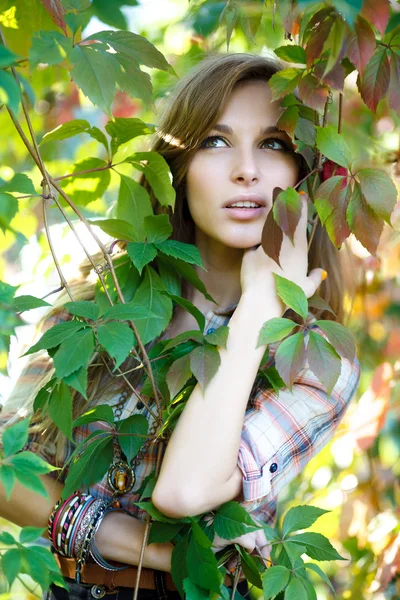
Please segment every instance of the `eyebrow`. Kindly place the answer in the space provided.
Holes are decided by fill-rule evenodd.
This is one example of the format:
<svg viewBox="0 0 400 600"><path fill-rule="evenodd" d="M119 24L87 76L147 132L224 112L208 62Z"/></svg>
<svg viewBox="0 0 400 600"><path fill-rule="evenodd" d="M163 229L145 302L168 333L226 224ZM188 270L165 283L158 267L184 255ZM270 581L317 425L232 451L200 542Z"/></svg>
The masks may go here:
<svg viewBox="0 0 400 600"><path fill-rule="evenodd" d="M223 124L216 124L212 129L217 131L231 135L233 135L233 129L227 125ZM260 131L260 136L266 135L272 133L286 133L275 126L268 126L266 127Z"/></svg>

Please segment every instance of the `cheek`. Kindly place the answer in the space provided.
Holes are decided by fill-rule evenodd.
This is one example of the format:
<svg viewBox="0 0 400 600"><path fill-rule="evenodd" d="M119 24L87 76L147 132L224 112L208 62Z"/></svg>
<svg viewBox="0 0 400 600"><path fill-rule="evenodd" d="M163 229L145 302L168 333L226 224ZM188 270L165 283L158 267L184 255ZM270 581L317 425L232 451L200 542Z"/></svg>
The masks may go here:
<svg viewBox="0 0 400 600"><path fill-rule="evenodd" d="M278 160L270 162L265 167L267 171L268 179L280 187L289 186L291 187L296 184L299 179L300 170L296 160L289 156L282 160L282 157Z"/></svg>

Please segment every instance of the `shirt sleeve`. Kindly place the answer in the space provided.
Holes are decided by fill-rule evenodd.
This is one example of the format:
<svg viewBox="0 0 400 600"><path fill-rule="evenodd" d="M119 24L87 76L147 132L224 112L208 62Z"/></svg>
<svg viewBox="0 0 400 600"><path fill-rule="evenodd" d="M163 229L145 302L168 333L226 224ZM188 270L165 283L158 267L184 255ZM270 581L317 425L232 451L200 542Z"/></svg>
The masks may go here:
<svg viewBox="0 0 400 600"><path fill-rule="evenodd" d="M317 455L332 438L349 405L358 385L360 377L360 364L356 357L353 363L341 357L341 373L329 398L321 383L310 369L307 361L295 380L291 393L287 387L283 387L277 392L273 389L263 389L257 388L248 410L246 411L239 450L238 465L243 474L243 493L244 501L240 504L249 511L259 513L262 505L264 514L270 504L271 515L274 511L274 503L278 493L298 475L312 458ZM316 325L311 328L328 340L325 333ZM277 347L276 343L269 354L273 357Z"/></svg>
<svg viewBox="0 0 400 600"><path fill-rule="evenodd" d="M46 350L42 350L31 355L16 382L0 413L0 440L5 429L11 426L20 420L32 415L33 411L33 403L38 392L51 378L54 374L54 366ZM54 466L63 466L64 458L57 455L55 443L49 443L45 445L41 442L41 435L30 432L27 443L23 449L33 452ZM55 325L71 319L71 315L64 310L52 313L46 317L38 328L35 337L35 343L43 333ZM67 447L64 452L70 452ZM29 348L25 348L22 352L24 352Z"/></svg>

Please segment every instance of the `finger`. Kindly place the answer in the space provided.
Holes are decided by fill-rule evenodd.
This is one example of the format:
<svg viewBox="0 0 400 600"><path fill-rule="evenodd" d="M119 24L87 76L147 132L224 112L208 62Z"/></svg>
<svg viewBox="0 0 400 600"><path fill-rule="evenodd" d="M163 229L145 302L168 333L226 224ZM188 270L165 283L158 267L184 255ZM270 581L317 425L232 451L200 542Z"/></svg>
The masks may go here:
<svg viewBox="0 0 400 600"><path fill-rule="evenodd" d="M304 291L307 298L309 298L314 295L318 288L321 284L323 280L323 274L327 272L320 268L315 268L309 272L309 273L304 286Z"/></svg>

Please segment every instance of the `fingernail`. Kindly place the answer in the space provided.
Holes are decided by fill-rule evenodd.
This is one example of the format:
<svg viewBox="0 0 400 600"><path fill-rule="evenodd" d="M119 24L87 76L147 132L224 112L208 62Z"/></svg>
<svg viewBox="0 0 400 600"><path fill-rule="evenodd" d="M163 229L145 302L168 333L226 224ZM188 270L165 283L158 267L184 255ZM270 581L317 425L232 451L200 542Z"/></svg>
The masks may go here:
<svg viewBox="0 0 400 600"><path fill-rule="evenodd" d="M327 278L328 274L329 273L325 270L322 270L322 279L323 281Z"/></svg>

